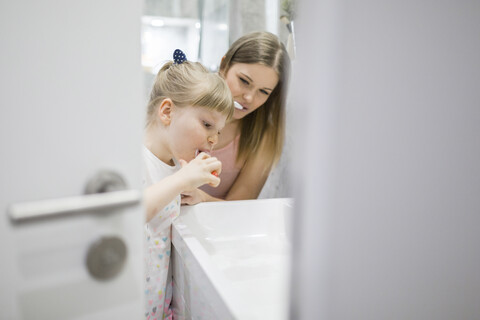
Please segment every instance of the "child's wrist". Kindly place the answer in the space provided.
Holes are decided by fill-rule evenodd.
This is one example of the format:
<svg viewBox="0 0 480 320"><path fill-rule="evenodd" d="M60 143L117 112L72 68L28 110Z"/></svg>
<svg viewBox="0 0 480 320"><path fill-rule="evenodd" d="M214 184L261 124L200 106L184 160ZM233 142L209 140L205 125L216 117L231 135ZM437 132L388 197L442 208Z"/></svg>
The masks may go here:
<svg viewBox="0 0 480 320"><path fill-rule="evenodd" d="M187 191L190 189L190 186L188 182L189 180L187 175L184 175L184 171L183 173L182 170L178 170L174 175L171 176L175 177L175 184L180 192Z"/></svg>

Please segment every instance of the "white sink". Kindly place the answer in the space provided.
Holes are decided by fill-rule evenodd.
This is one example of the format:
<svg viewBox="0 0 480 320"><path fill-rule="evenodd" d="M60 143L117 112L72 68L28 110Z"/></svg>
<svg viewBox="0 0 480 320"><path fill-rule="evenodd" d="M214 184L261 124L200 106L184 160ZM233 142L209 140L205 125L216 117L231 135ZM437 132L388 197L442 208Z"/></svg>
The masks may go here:
<svg viewBox="0 0 480 320"><path fill-rule="evenodd" d="M289 198L203 203L193 206L182 206L180 217L174 221L172 240L173 245L172 254L175 308L180 317L199 319L288 319L288 295L290 260L289 222L292 211L293 200Z"/></svg>

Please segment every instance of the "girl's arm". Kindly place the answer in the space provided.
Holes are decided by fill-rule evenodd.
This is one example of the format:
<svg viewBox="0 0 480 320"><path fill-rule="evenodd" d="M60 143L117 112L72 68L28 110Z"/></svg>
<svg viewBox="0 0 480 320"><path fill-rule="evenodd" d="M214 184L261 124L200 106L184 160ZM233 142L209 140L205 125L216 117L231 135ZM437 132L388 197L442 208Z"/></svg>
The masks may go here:
<svg viewBox="0 0 480 320"><path fill-rule="evenodd" d="M180 160L182 167L179 171L146 188L144 201L146 209L146 221L149 221L163 208L179 194L183 192L190 192L202 185L207 183L213 186L218 186L220 179L211 173L214 171L221 172L221 162L215 158L201 152L198 156L187 164L184 160Z"/></svg>
<svg viewBox="0 0 480 320"><path fill-rule="evenodd" d="M242 168L228 193L225 198L225 200L214 197L199 189L188 192L184 192L182 195L182 204L192 205L201 202L206 202L232 200L238 200L257 199L267 179L272 168L270 161L264 161L269 158L262 145L259 151L249 157ZM262 143L266 143L266 139L264 139Z"/></svg>
<svg viewBox="0 0 480 320"><path fill-rule="evenodd" d="M144 195L144 200L146 212L146 222L150 221L156 214L176 197L185 187L186 181L178 176L179 171L174 174L166 177L160 181L146 188Z"/></svg>
<svg viewBox="0 0 480 320"><path fill-rule="evenodd" d="M259 151L249 157L242 168L228 193L225 198L225 200L218 198L212 196L202 190L198 189L182 193L182 204L193 205L202 202L207 202L231 200L236 200L257 199L268 177L272 167L263 159L269 159L265 151L261 151L266 149L261 147Z"/></svg>

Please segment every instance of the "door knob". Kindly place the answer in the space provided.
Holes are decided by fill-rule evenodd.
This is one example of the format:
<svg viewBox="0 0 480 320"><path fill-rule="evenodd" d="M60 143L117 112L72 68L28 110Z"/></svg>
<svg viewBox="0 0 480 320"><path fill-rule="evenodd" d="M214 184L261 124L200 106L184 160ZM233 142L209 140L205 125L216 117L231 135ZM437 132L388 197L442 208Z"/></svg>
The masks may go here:
<svg viewBox="0 0 480 320"><path fill-rule="evenodd" d="M85 194L105 193L106 192L118 191L127 189L127 185L125 181L121 175L113 171L105 170L101 170L92 177L87 183L85 190Z"/></svg>
<svg viewBox="0 0 480 320"><path fill-rule="evenodd" d="M102 237L91 245L88 250L86 261L87 268L91 276L98 280L108 280L113 278L118 275L123 268L127 255L127 249L125 243L121 238L114 236Z"/></svg>

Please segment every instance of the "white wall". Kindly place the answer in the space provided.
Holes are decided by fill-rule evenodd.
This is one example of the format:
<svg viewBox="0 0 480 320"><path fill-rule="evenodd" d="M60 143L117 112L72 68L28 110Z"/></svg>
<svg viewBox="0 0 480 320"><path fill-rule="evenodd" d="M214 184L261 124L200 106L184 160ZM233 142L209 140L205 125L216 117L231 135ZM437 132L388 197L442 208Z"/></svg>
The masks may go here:
<svg viewBox="0 0 480 320"><path fill-rule="evenodd" d="M297 119L294 137L296 151L292 170L298 178L295 187L297 206L295 230L292 319L480 319L480 196L480 63L480 1L360 1L306 0L301 2L297 26L297 64L294 97Z"/></svg>

